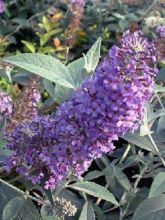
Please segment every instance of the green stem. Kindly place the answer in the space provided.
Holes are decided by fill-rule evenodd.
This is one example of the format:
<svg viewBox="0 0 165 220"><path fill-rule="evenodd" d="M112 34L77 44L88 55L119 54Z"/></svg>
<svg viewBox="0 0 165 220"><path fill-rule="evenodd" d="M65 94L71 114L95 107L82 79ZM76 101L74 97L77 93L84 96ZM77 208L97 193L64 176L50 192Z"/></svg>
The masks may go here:
<svg viewBox="0 0 165 220"><path fill-rule="evenodd" d="M162 163L165 168L165 161L160 152L156 144L155 143L155 142L150 133L149 131L148 133L148 138L149 136L151 143L152 141L153 147L154 147L156 152L157 152L157 154L162 162Z"/></svg>
<svg viewBox="0 0 165 220"><path fill-rule="evenodd" d="M155 94L156 96L160 105L163 110L164 108L164 106L158 94L156 92Z"/></svg>
<svg viewBox="0 0 165 220"><path fill-rule="evenodd" d="M134 195L137 191L137 187L139 183L142 178L148 167L148 165L145 165L141 171L134 184L134 188L133 186Z"/></svg>
<svg viewBox="0 0 165 220"><path fill-rule="evenodd" d="M100 205L98 204L100 203L102 199L100 198L98 198L96 202L96 205ZM108 182L105 187L107 190L110 184L110 182Z"/></svg>
<svg viewBox="0 0 165 220"><path fill-rule="evenodd" d="M124 161L129 152L131 148L131 146L132 145L128 144L126 149L124 153L119 162L119 165Z"/></svg>
<svg viewBox="0 0 165 220"><path fill-rule="evenodd" d="M2 183L10 188L14 190L26 198L28 198L39 203L45 204L43 203L45 202L38 199L37 198L30 195L29 194L26 190L26 192L21 190L14 186L5 181L0 178L0 183Z"/></svg>
<svg viewBox="0 0 165 220"><path fill-rule="evenodd" d="M154 0L153 2L148 8L143 15L143 16L139 18L138 22L140 22L142 19L143 21L143 19L152 9L156 4L158 1L159 0Z"/></svg>

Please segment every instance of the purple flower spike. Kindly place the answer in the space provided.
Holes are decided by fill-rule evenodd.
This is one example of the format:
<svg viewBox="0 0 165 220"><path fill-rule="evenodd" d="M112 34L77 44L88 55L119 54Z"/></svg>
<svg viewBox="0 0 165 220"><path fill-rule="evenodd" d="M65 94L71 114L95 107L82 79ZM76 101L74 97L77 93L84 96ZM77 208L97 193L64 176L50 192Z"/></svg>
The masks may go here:
<svg viewBox="0 0 165 220"><path fill-rule="evenodd" d="M18 126L11 132L6 132L5 135L8 148L15 151L11 158L6 161L6 168L9 172L12 168L16 167L17 172L24 175L34 183L39 183L45 174L49 177L45 182L45 189L54 189L59 182L64 180L70 172L79 178L88 168L93 160L107 153L112 153L115 148L113 144L118 137L130 132L134 132L140 125L144 116L144 107L146 102L151 98L153 91L154 80L157 73L155 51L153 44L146 39L140 31L132 33L128 31L124 33L119 46L114 46L110 49L109 54L98 67L92 77L83 82L82 86L77 90L70 100L61 105L53 116L37 116L30 122L23 123Z"/></svg>

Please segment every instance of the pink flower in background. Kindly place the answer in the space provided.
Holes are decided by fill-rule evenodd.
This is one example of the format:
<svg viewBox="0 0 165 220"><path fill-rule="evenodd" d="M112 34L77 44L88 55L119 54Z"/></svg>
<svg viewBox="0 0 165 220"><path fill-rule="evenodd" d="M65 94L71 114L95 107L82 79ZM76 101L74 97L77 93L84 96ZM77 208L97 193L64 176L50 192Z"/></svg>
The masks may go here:
<svg viewBox="0 0 165 220"><path fill-rule="evenodd" d="M157 25L156 32L157 33L161 36L159 37L165 38L165 25L159 25L158 27Z"/></svg>
<svg viewBox="0 0 165 220"><path fill-rule="evenodd" d="M5 5L3 0L0 0L0 14L4 12L5 8Z"/></svg>
<svg viewBox="0 0 165 220"><path fill-rule="evenodd" d="M70 1L73 5L74 4L82 6L86 3L85 2L84 0L72 0Z"/></svg>
<svg viewBox="0 0 165 220"><path fill-rule="evenodd" d="M12 101L11 99L6 92L0 92L0 123L3 118L5 115L8 119L11 115L12 113Z"/></svg>

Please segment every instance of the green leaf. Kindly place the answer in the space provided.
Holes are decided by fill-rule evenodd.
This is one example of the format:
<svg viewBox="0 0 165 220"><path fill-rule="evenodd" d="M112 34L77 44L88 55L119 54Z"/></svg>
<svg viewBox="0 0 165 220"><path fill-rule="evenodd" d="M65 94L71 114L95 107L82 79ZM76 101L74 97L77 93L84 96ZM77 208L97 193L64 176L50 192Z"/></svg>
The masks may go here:
<svg viewBox="0 0 165 220"><path fill-rule="evenodd" d="M20 41L23 43L30 52L35 53L36 51L36 49L34 45L30 42L24 40Z"/></svg>
<svg viewBox="0 0 165 220"><path fill-rule="evenodd" d="M49 32L53 29L52 28L51 21L45 16L42 17L42 22L44 26L44 27L48 33Z"/></svg>
<svg viewBox="0 0 165 220"><path fill-rule="evenodd" d="M165 128L165 116L161 116L158 121L158 123L156 131L158 133L164 130Z"/></svg>
<svg viewBox="0 0 165 220"><path fill-rule="evenodd" d="M48 215L47 210L46 212L46 207L44 206L42 206L41 210L41 214L42 220L60 220L59 217L56 216L54 212L52 215Z"/></svg>
<svg viewBox="0 0 165 220"><path fill-rule="evenodd" d="M88 75L84 68L85 64L85 60L84 58L80 58L70 63L67 67L70 74L73 80L74 89L75 88L81 87L80 86L84 80ZM64 102L70 98L74 91L73 89L68 88L58 85L56 85L55 88L55 92L53 97L55 101L59 103L63 103Z"/></svg>
<svg viewBox="0 0 165 220"><path fill-rule="evenodd" d="M93 182L83 181L85 182L80 182L70 185L67 186L70 187L76 190L85 192L86 193L95 197L97 197L110 202L116 205L118 205L118 203L113 194L109 192L106 188L99 185Z"/></svg>
<svg viewBox="0 0 165 220"><path fill-rule="evenodd" d="M12 199L17 196L21 196L19 195L21 194L7 186L3 183L0 183L0 219L2 219L2 214L5 207L8 202Z"/></svg>
<svg viewBox="0 0 165 220"><path fill-rule="evenodd" d="M151 122L155 120L160 117L165 116L165 110L161 109L162 110L158 110L155 112L151 113L148 117L148 121Z"/></svg>
<svg viewBox="0 0 165 220"><path fill-rule="evenodd" d="M55 96L55 86L50 80L44 79L43 80L44 89L48 92L50 96L54 98Z"/></svg>
<svg viewBox="0 0 165 220"><path fill-rule="evenodd" d="M32 200L26 200L22 197L16 197L9 201L9 202L5 207L3 211L3 220L23 220L21 219L28 220L39 220L41 219L38 212L37 211L35 207L31 201Z"/></svg>
<svg viewBox="0 0 165 220"><path fill-rule="evenodd" d="M76 88L80 87L80 86L84 80L88 75L86 71L83 71L83 70L85 66L85 60L84 58L80 58L72 62L67 66L70 73L72 77L74 84L74 88Z"/></svg>
<svg viewBox="0 0 165 220"><path fill-rule="evenodd" d="M95 216L94 211L90 202L88 201L87 200L83 207L80 215L79 220L95 220Z"/></svg>
<svg viewBox="0 0 165 220"><path fill-rule="evenodd" d="M22 26L26 27L30 26L30 23L27 19L15 18L11 20L13 21L11 22L14 22L18 24L22 27Z"/></svg>
<svg viewBox="0 0 165 220"><path fill-rule="evenodd" d="M155 178L151 186L150 193L149 191L149 196L148 196L149 198L154 197L160 195L165 192L165 174L164 172L160 172Z"/></svg>
<svg viewBox="0 0 165 220"><path fill-rule="evenodd" d="M164 93L165 91L165 87L161 86L162 85L155 84L154 86L154 90L157 94L159 92Z"/></svg>
<svg viewBox="0 0 165 220"><path fill-rule="evenodd" d="M157 76L156 81L158 80L159 81L164 81L165 79L165 67L164 67L162 68L161 68Z"/></svg>
<svg viewBox="0 0 165 220"><path fill-rule="evenodd" d="M88 181L94 179L95 179L101 176L105 175L105 173L101 171L95 170L96 171L92 171L88 173L87 174L84 178L84 180L87 180L85 181L89 180Z"/></svg>
<svg viewBox="0 0 165 220"><path fill-rule="evenodd" d="M165 218L165 195L161 195L161 196L148 199L144 200L138 207L135 212L133 217L132 220L147 220L145 219L154 220L164 220Z"/></svg>
<svg viewBox="0 0 165 220"><path fill-rule="evenodd" d="M59 85L56 85L55 88L55 93L53 98L56 102L60 104L66 101L70 98L73 93L74 90L69 88L64 87Z"/></svg>
<svg viewBox="0 0 165 220"><path fill-rule="evenodd" d="M93 45L90 49L85 56L86 62L85 64L85 68L87 71L89 73L95 70L95 68L96 68L100 58L101 41L101 40L100 36L98 39Z"/></svg>
<svg viewBox="0 0 165 220"><path fill-rule="evenodd" d="M128 191L129 191L133 188L132 187L127 177L122 171L120 168L121 167L115 166L113 166L113 170L117 180L120 184L121 185Z"/></svg>
<svg viewBox="0 0 165 220"><path fill-rule="evenodd" d="M73 80L69 72L67 67L58 60L55 58L51 56L41 54L37 54L25 53L26 54L22 54L8 57L3 60L6 60L4 61L24 69L42 77L56 83L65 87L72 88L74 88L74 85Z"/></svg>
<svg viewBox="0 0 165 220"><path fill-rule="evenodd" d="M158 153L156 152L154 147L148 136L139 136L139 135L136 131L135 133L131 134L133 133L129 133L122 137L122 138L135 145L141 148L152 152L156 154Z"/></svg>
<svg viewBox="0 0 165 220"><path fill-rule="evenodd" d="M91 48L90 48L85 57L80 58L70 63L67 67L70 74L72 78L73 82L73 87L75 88L79 88L84 80L85 80L85 78L89 77L88 73L94 70L96 67L98 63L100 56L100 50L101 42L101 38L99 38ZM55 88L55 94L54 98L58 103L62 103L70 98L73 93L74 90L69 88L64 87L59 85L58 84Z"/></svg>
<svg viewBox="0 0 165 220"><path fill-rule="evenodd" d="M48 41L48 39L49 41L51 37L56 35L57 34L61 32L61 29L56 29L58 30L53 30L47 33L43 34L37 33L38 37L39 35L40 41L40 46L43 47Z"/></svg>
<svg viewBox="0 0 165 220"><path fill-rule="evenodd" d="M9 157L12 153L12 151L11 151L5 147L5 143L6 144L4 140L3 139L2 140L0 136L0 164L4 162L5 159L6 161L7 157Z"/></svg>
<svg viewBox="0 0 165 220"><path fill-rule="evenodd" d="M106 220L106 217L104 213L104 210L100 209L102 208L98 206L100 205L98 205L94 203L93 202L92 206L94 210L95 214L96 212L97 220Z"/></svg>

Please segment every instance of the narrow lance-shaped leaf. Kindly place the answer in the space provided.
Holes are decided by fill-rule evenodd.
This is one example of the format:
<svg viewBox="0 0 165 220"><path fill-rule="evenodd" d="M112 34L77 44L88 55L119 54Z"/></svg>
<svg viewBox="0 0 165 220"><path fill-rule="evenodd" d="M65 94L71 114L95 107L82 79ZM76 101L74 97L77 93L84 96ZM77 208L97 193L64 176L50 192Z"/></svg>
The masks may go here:
<svg viewBox="0 0 165 220"><path fill-rule="evenodd" d="M149 198L160 195L161 194L165 192L165 174L164 172L160 172L155 178L151 186L150 193L149 191L149 196L148 196Z"/></svg>
<svg viewBox="0 0 165 220"><path fill-rule="evenodd" d="M95 220L95 216L94 211L90 202L88 201L86 201L86 203L84 205L80 215L79 220Z"/></svg>
<svg viewBox="0 0 165 220"><path fill-rule="evenodd" d="M85 67L88 73L89 73L95 70L96 67L99 61L100 57L101 40L101 39L102 38L98 38L98 39L93 45L90 49L85 56L86 62Z"/></svg>
<svg viewBox="0 0 165 220"><path fill-rule="evenodd" d="M95 197L98 197L102 199L110 202L116 205L118 205L118 203L113 194L109 192L106 188L99 185L93 182L83 181L85 182L80 182L70 185L67 186L69 187L76 190L84 192Z"/></svg>
<svg viewBox="0 0 165 220"><path fill-rule="evenodd" d="M87 181L94 179L95 179L101 176L105 175L106 174L102 171L101 171L96 170L92 171L88 173L87 174L84 178L84 180L89 180Z"/></svg>
<svg viewBox="0 0 165 220"><path fill-rule="evenodd" d="M134 144L139 147L146 150L150 151L157 154L157 153L151 141L148 136L141 136L137 133L139 132L134 132L136 133L131 134L133 133L129 133L123 136L122 138L133 144Z"/></svg>
<svg viewBox="0 0 165 220"><path fill-rule="evenodd" d="M134 214L133 218L130 220L147 220L145 219L154 220L164 220L165 214L165 195L162 195L158 197L154 197L149 199L144 200L138 207Z"/></svg>
<svg viewBox="0 0 165 220"><path fill-rule="evenodd" d="M129 191L133 188L132 187L127 177L122 171L120 168L121 167L113 166L113 170L116 177L116 178L120 184L121 185L128 191Z"/></svg>

